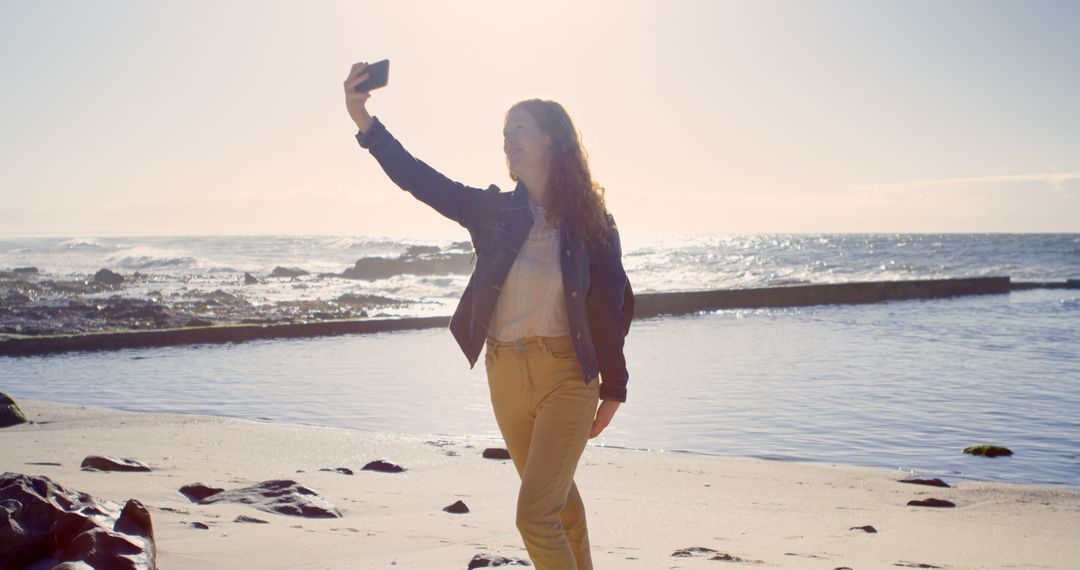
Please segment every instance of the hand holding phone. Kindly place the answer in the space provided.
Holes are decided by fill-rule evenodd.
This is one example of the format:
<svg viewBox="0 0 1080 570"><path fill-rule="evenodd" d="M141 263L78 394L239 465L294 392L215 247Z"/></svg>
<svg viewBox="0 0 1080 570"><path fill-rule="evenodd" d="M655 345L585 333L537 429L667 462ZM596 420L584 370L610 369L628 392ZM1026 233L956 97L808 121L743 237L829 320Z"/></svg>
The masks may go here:
<svg viewBox="0 0 1080 570"><path fill-rule="evenodd" d="M346 107L350 116L357 125L361 132L366 132L371 126L373 119L366 109L366 102L370 97L370 90L386 86L388 82L389 60L383 60L370 65L365 62L354 63L344 84L345 91Z"/></svg>
<svg viewBox="0 0 1080 570"><path fill-rule="evenodd" d="M367 92L379 88L384 87L388 84L389 64L389 60L386 59L373 63L364 68L358 70L357 79L367 74L367 79L356 85L353 89L358 92Z"/></svg>

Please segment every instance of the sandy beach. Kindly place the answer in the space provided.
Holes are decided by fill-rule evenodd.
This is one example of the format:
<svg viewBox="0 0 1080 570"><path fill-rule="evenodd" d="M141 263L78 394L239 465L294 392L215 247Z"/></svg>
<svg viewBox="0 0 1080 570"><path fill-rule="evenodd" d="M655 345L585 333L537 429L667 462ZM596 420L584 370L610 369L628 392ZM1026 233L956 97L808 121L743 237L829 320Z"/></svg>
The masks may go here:
<svg viewBox="0 0 1080 570"><path fill-rule="evenodd" d="M0 429L0 471L46 476L68 488L120 503L135 497L151 510L160 568L465 568L478 553L528 558L513 523L518 477L509 461L482 458L482 451L502 442L458 437L405 435L178 414L125 412L33 401L19 402L31 423ZM779 568L1077 568L1080 557L1080 491L1032 486L951 481L952 489L899 483L906 473L849 467L588 447L575 477L586 503L596 568L714 568L725 553L739 566ZM292 479L314 490L343 513L341 518L315 519L268 513L243 504L196 504L177 491L183 485L199 482L231 490L271 479ZM133 458L152 467L149 473L83 471L79 466L87 455ZM400 473L361 471L362 466L379 458L406 468ZM907 501L934 497L954 502L955 508L907 507ZM468 514L451 514L442 510L460 499L469 507ZM233 522L240 515L262 519L270 524ZM320 469L352 469L352 476Z"/></svg>

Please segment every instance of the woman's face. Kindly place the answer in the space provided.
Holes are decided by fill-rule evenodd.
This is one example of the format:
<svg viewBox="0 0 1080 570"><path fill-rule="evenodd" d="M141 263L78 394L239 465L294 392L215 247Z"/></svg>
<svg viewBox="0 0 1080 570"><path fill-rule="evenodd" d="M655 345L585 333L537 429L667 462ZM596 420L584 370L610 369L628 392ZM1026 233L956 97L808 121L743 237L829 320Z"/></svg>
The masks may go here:
<svg viewBox="0 0 1080 570"><path fill-rule="evenodd" d="M551 138L542 132L530 113L521 108L515 108L509 113L504 129L504 149L511 172L518 178L522 172L540 170L545 166L546 154L551 142Z"/></svg>

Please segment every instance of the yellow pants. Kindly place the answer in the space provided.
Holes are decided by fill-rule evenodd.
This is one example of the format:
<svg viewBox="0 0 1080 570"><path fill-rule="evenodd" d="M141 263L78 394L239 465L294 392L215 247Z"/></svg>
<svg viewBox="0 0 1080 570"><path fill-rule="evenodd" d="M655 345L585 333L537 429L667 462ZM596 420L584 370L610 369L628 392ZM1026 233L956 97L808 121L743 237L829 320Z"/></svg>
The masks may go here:
<svg viewBox="0 0 1080 570"><path fill-rule="evenodd" d="M492 404L498 425L521 480L517 504L516 523L532 562L537 570L593 570L584 506L573 478L577 465L586 445L599 400L599 378L585 383L569 337L533 337L510 342L487 341L485 361Z"/></svg>

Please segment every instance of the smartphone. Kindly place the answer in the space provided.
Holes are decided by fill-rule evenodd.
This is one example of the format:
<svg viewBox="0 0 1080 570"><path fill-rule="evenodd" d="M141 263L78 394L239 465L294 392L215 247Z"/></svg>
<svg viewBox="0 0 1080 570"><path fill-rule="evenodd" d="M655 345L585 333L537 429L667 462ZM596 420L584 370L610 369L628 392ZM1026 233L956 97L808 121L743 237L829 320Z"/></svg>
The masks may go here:
<svg viewBox="0 0 1080 570"><path fill-rule="evenodd" d="M368 79L354 88L359 92L365 92L384 87L388 84L389 64L389 60L385 59L369 65L365 72L369 74Z"/></svg>

